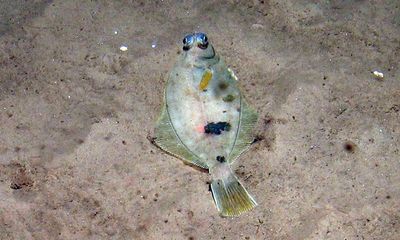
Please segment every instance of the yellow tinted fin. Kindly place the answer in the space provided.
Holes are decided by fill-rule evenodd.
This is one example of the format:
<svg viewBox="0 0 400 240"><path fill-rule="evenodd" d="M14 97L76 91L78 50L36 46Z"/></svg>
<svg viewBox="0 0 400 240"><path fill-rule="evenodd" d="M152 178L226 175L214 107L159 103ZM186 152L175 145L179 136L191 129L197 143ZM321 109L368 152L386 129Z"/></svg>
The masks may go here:
<svg viewBox="0 0 400 240"><path fill-rule="evenodd" d="M241 104L239 124L233 146L231 151L227 158L229 163L231 163L237 159L243 152L249 148L254 139L253 129L258 119L258 115L256 111L250 107L242 96L240 98Z"/></svg>
<svg viewBox="0 0 400 240"><path fill-rule="evenodd" d="M243 186L234 175L231 169L228 177L222 177L217 179L213 179L211 183L211 188L213 195L214 200L218 210L222 216L227 217L234 217L251 210L257 205L256 201L250 195Z"/></svg>
<svg viewBox="0 0 400 240"><path fill-rule="evenodd" d="M190 164L192 164L205 169L209 169L208 168L207 164L199 157L188 149L178 136L172 124L171 123L167 107L166 108L165 104L160 118L157 123L155 131L155 143L162 149L170 154L175 156L181 159Z"/></svg>
<svg viewBox="0 0 400 240"><path fill-rule="evenodd" d="M202 78L199 85L199 90L204 91L207 87L208 86L211 79L212 79L212 75L213 75L211 70L207 69L206 69L203 74Z"/></svg>

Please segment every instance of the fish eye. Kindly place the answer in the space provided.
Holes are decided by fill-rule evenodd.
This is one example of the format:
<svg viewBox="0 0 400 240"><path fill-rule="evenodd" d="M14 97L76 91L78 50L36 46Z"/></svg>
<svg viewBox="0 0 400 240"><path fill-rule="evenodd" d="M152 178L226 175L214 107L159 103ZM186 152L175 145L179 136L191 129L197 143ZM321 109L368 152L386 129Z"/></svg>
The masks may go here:
<svg viewBox="0 0 400 240"><path fill-rule="evenodd" d="M201 38L202 43L207 43L208 41L207 36L205 34L201 34L203 35L200 35L200 40Z"/></svg>
<svg viewBox="0 0 400 240"><path fill-rule="evenodd" d="M208 39L206 35L207 34L202 33L198 33L197 35L196 33L196 40L203 44L207 44L208 43Z"/></svg>
<svg viewBox="0 0 400 240"><path fill-rule="evenodd" d="M206 49L208 46L208 39L206 35L207 34L202 33L198 33L196 37L197 41L199 42L198 47L202 49Z"/></svg>
<svg viewBox="0 0 400 240"><path fill-rule="evenodd" d="M188 35L184 37L183 42L183 50L185 51L189 50L194 41L193 35Z"/></svg>

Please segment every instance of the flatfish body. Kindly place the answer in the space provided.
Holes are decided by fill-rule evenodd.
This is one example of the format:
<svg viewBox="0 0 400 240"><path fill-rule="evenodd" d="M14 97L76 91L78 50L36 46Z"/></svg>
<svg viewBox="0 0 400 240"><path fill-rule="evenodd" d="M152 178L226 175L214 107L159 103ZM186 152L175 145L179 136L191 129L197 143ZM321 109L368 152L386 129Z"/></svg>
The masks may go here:
<svg viewBox="0 0 400 240"><path fill-rule="evenodd" d="M177 135L192 153L201 159L210 167L216 163L215 159L219 156L223 156L227 159L231 152L235 143L235 138L239 128L241 95L237 87L236 81L220 59L218 62L213 65L198 68L189 66L184 62L179 62L171 73L170 81L168 83L165 94L166 102L169 112L171 121L176 130ZM207 130L206 126L214 126L219 123L220 128L213 132ZM209 81L207 86L200 86L202 80ZM209 80L202 79L209 77Z"/></svg>
<svg viewBox="0 0 400 240"><path fill-rule="evenodd" d="M170 72L165 90L164 108L156 128L156 144L169 153L197 166L208 169L212 177L211 187L217 208L222 216L236 216L253 208L256 204L255 200L250 196L231 170L230 165L238 156L248 148L253 140L252 129L257 119L257 113L248 106L239 89L236 76L216 53L212 45L208 43L207 35L201 33L189 34L184 38L183 52L174 67Z"/></svg>

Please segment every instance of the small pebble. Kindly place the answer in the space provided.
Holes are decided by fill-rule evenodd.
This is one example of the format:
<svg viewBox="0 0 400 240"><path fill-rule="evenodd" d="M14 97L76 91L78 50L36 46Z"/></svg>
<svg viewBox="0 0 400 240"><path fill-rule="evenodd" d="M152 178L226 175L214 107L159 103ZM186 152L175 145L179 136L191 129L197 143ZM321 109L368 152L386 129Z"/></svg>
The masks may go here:
<svg viewBox="0 0 400 240"><path fill-rule="evenodd" d="M384 74L383 76L383 73L375 70L376 71L373 71L374 76L378 78L383 78Z"/></svg>
<svg viewBox="0 0 400 240"><path fill-rule="evenodd" d="M124 45L122 45L121 47L120 45L120 50L124 52L128 50L128 47Z"/></svg>
<svg viewBox="0 0 400 240"><path fill-rule="evenodd" d="M152 48L156 48L157 46L157 41L153 41L151 46Z"/></svg>
<svg viewBox="0 0 400 240"><path fill-rule="evenodd" d="M254 30L263 29L264 29L264 26L261 24L252 24L251 28Z"/></svg>

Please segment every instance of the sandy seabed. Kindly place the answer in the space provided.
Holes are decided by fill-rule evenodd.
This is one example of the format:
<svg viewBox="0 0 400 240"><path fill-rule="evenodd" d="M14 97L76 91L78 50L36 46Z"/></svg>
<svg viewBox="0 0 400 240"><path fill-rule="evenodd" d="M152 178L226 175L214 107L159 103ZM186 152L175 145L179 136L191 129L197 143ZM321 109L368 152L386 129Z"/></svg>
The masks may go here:
<svg viewBox="0 0 400 240"><path fill-rule="evenodd" d="M313 1L309 0L243 1L88 1L70 0L41 1L5 0L0 2L0 239L284 239L370 239L399 240L400 233L400 1ZM206 32L217 51L237 75L243 92L260 115L255 134L259 141L233 165L236 173L260 205L253 211L233 219L219 217L208 186L209 176L162 152L150 142L161 107L166 74L173 65L180 50L183 36L194 31ZM383 78L375 77L373 71L383 72ZM121 51L120 46L126 46L128 51Z"/></svg>

